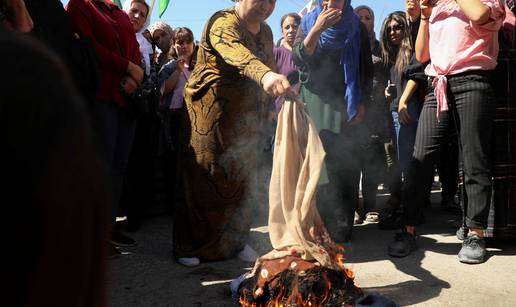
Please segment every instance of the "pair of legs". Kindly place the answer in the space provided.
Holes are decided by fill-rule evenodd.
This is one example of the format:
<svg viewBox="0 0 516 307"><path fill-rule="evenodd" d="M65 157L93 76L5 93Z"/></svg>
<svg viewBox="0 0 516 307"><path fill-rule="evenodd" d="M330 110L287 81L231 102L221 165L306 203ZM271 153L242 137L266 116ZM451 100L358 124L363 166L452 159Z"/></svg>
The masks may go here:
<svg viewBox="0 0 516 307"><path fill-rule="evenodd" d="M105 103L95 102L92 106L92 124L96 133L97 139L105 165L105 170L111 181L112 199L111 216L110 223L114 226L118 212L126 168L132 148L136 124L134 119L130 117L114 103ZM133 240L117 233L118 238L114 241L120 241L124 245L134 245Z"/></svg>
<svg viewBox="0 0 516 307"><path fill-rule="evenodd" d="M359 147L353 132L355 132L354 127L347 126L341 133L337 134L328 130L321 130L320 137L326 152L325 162L328 175L329 183L322 186L317 194L317 202L319 210L333 238L337 242L344 242L351 239L354 217L358 204L360 173L360 168Z"/></svg>
<svg viewBox="0 0 516 307"><path fill-rule="evenodd" d="M421 114L415 142L413 158L407 170L407 176L404 186L402 201L404 206L404 215L403 220L407 232L413 235L415 231L415 227L422 222L422 211L426 195L424 190L426 179L433 171L441 150L451 134L457 131L461 165L463 169L466 194L462 199L467 199L466 210L466 224L470 232L482 238L484 229L487 225L489 206L491 196L490 143L494 106L493 94L487 73L475 72L448 77L447 95L449 111L439 113L439 118L436 118L437 102L431 85Z"/></svg>

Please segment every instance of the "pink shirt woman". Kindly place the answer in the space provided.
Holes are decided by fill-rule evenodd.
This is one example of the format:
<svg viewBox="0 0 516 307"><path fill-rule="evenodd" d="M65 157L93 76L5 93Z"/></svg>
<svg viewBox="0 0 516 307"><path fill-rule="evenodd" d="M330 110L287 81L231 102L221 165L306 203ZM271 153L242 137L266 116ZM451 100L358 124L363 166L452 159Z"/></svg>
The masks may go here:
<svg viewBox="0 0 516 307"><path fill-rule="evenodd" d="M448 110L446 94L447 82L446 75L453 75L469 71L484 70L488 71L496 69L498 50L498 33L505 16L505 7L502 0L479 0L491 10L488 22L481 24L473 23L466 15L455 0L440 0L432 11L429 21L429 49L431 62L426 68L425 73L430 76L437 77L433 80L438 106L438 112Z"/></svg>
<svg viewBox="0 0 516 307"><path fill-rule="evenodd" d="M388 247L388 254L397 257L405 257L417 249L415 227L422 223L422 205L425 201L423 192L428 176L432 175L433 167L438 160L440 152L448 141L457 139L459 158L463 173L464 224L457 233L464 241L458 255L459 262L474 264L485 262L486 245L482 235L487 226L492 187L491 158L492 136L496 97L492 85L491 73L496 66L498 50L498 34L506 14L503 0L438 0L420 0L421 12L421 21L416 42L416 59L422 63L430 61L425 73L430 76L432 90L427 93L418 125L412 160L408 169L404 184L403 199L404 211L403 220L405 226L403 230Z"/></svg>

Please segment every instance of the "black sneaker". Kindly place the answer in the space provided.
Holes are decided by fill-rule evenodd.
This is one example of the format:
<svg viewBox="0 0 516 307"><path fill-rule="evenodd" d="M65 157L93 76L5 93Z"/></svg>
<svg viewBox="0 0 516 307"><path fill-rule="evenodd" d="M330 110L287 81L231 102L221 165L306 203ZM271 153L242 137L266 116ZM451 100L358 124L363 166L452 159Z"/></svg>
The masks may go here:
<svg viewBox="0 0 516 307"><path fill-rule="evenodd" d="M402 223L402 213L397 210L385 210L385 212L379 214L378 225L379 229L386 230L394 230L399 229L403 226Z"/></svg>
<svg viewBox="0 0 516 307"><path fill-rule="evenodd" d="M110 243L109 246L109 251L108 258L111 259L116 259L120 257L121 253L117 247L114 244Z"/></svg>
<svg viewBox="0 0 516 307"><path fill-rule="evenodd" d="M466 232L463 226L462 226L456 231L456 235L457 239L461 240L462 242L467 236L467 232L468 234L469 229L466 229Z"/></svg>
<svg viewBox="0 0 516 307"><path fill-rule="evenodd" d="M402 230L402 232L395 234L395 238L393 242L388 246L388 254L393 257L405 257L409 255L409 254L417 249L417 243L416 245L415 235L410 234L406 230Z"/></svg>
<svg viewBox="0 0 516 307"><path fill-rule="evenodd" d="M128 236L124 234L119 231L115 230L112 234L112 238L111 241L114 245L124 247L131 247L136 245L136 241Z"/></svg>
<svg viewBox="0 0 516 307"><path fill-rule="evenodd" d="M463 242L462 247L459 253L458 252L459 261L463 263L473 264L477 264L485 262L486 249L485 240L477 235L475 234L469 234L467 238Z"/></svg>

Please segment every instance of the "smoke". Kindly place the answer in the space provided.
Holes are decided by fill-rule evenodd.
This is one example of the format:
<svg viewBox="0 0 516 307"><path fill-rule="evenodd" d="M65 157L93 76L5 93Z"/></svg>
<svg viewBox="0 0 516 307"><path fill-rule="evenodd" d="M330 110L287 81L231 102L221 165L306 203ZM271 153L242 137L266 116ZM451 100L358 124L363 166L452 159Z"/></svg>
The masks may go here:
<svg viewBox="0 0 516 307"><path fill-rule="evenodd" d="M244 191L241 203L241 210L251 215L250 221L252 226L262 226L267 225L268 215L268 195L269 185L272 168L272 154L270 142L275 130L275 124L270 121L265 120L262 115L264 113L259 111L257 113L251 112L239 117L234 124L233 130L236 133L225 140L232 143L223 145L227 146L224 150L224 152L220 157L218 163L225 170L226 174L231 181L240 182L244 181Z"/></svg>

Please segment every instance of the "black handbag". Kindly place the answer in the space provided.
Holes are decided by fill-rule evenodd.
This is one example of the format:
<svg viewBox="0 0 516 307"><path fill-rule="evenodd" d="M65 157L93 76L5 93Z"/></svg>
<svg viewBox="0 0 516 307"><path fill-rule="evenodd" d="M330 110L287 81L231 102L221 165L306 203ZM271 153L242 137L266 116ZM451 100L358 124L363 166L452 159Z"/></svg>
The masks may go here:
<svg viewBox="0 0 516 307"><path fill-rule="evenodd" d="M138 119L144 117L148 117L150 112L149 104L150 92L139 87L139 88L135 90L132 94L126 96L126 104L125 111L130 117L134 119Z"/></svg>

